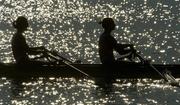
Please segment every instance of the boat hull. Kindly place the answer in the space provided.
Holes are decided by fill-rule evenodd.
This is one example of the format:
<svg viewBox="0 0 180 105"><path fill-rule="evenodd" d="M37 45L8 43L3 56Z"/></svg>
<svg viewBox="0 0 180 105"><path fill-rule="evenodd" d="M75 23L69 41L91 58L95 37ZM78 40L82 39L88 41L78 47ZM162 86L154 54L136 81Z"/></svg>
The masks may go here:
<svg viewBox="0 0 180 105"><path fill-rule="evenodd" d="M73 64L73 66L86 73L90 76L92 77L99 78L103 77L104 78L112 77L115 78L127 78L131 79L140 78L148 78L157 79L161 78L158 73L147 65L137 64L128 64L114 65L113 67L105 68L100 64ZM45 66L31 66L19 67L14 64L1 64L0 67L0 76L3 77L10 77L14 78L25 77L73 77L77 78L86 77L84 74L67 65ZM175 78L176 78L180 77L180 65L165 65L156 64L152 65L154 66L162 73L166 70L170 71Z"/></svg>

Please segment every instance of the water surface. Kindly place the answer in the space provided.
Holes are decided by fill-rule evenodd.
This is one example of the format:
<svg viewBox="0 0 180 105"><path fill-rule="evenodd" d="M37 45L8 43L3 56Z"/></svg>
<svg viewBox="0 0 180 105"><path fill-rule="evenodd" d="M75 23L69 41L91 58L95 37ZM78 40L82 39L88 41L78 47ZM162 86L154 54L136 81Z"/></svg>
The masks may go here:
<svg viewBox="0 0 180 105"><path fill-rule="evenodd" d="M31 46L39 46L43 45L50 50L56 50L60 52L63 56L74 61L80 59L85 63L100 63L98 53L98 39L100 35L103 31L102 27L97 23L105 17L110 17L114 19L117 25L116 29L114 32L114 36L119 42L124 43L129 43L134 44L138 51L141 51L143 56L148 59L152 59L152 63L171 64L180 64L180 49L179 44L180 24L180 5L179 0L170 0L172 1L164 0L120 0L122 1L116 0L111 1L107 0L65 0L20 0L21 1L13 0L0 0L0 61L5 62L13 62L14 60L12 56L11 46L10 44L12 36L15 32L11 24L17 17L22 15L27 17L29 21L30 25L29 31L26 32L25 35L27 39L27 43Z"/></svg>
<svg viewBox="0 0 180 105"><path fill-rule="evenodd" d="M97 86L92 80L88 79L81 79L77 80L73 78L55 78L51 77L49 78L45 78L39 77L41 78L12 80L13 79L1 78L0 81L1 85L0 86L0 104L5 105L63 105L106 105L144 105L179 105L180 101L180 88L174 87L167 84L162 80L141 79L133 80L123 80L117 79L113 85L111 89L104 89Z"/></svg>
<svg viewBox="0 0 180 105"><path fill-rule="evenodd" d="M24 34L27 40L28 46L44 46L50 50L56 50L63 56L73 61L80 59L84 63L88 63L93 64L100 63L98 52L98 39L103 30L98 23L101 20L105 17L111 17L114 19L117 26L114 35L118 42L134 44L138 51L141 51L144 57L152 60L152 63L167 64L180 64L180 36L180 5L179 0L101 0L0 0L0 62L9 63L14 62L11 49L11 39L15 31L11 24L17 17L22 15L28 18L30 26L27 32ZM5 78L0 78L0 104L3 105L69 105L88 105L106 105L116 104L125 105L179 105L180 101L180 92L179 88L170 86L162 81L163 80L158 81L146 79L142 80L116 80L112 87L111 91L105 90L98 88L92 80L86 79L76 80L72 78L41 78L26 80L22 79L16 80ZM119 57L117 53L115 57Z"/></svg>

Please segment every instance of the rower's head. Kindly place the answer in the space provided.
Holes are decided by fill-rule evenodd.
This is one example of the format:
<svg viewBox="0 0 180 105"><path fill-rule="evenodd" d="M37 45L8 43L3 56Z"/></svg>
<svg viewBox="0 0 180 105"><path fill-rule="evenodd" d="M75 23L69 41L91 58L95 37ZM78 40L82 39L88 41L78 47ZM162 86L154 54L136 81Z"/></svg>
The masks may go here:
<svg viewBox="0 0 180 105"><path fill-rule="evenodd" d="M16 21L13 22L14 29L15 28L18 30L24 31L27 30L28 25L29 27L28 20L23 16L21 16L17 18Z"/></svg>
<svg viewBox="0 0 180 105"><path fill-rule="evenodd" d="M100 22L98 23L103 25L101 26L106 30L114 30L116 25L115 24L113 19L111 18L105 18Z"/></svg>

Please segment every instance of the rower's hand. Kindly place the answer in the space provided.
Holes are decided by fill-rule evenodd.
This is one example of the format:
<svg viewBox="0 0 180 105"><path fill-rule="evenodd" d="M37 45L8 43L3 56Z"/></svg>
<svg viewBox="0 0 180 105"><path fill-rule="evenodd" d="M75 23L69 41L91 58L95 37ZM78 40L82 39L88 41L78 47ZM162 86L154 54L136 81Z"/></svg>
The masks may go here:
<svg viewBox="0 0 180 105"><path fill-rule="evenodd" d="M131 44L128 46L132 49L134 49L134 45L132 44Z"/></svg>
<svg viewBox="0 0 180 105"><path fill-rule="evenodd" d="M40 46L38 50L45 56L48 56L49 50L47 50L44 46Z"/></svg>
<svg viewBox="0 0 180 105"><path fill-rule="evenodd" d="M54 50L50 52L52 53L52 54L56 56L58 55L58 52Z"/></svg>
<svg viewBox="0 0 180 105"><path fill-rule="evenodd" d="M47 53L50 51L48 50L43 46L40 46L39 49L41 51Z"/></svg>
<svg viewBox="0 0 180 105"><path fill-rule="evenodd" d="M137 51L134 47L133 43L132 45L131 43L130 48L132 52L132 53L136 53Z"/></svg>
<svg viewBox="0 0 180 105"><path fill-rule="evenodd" d="M43 46L40 46L39 49L44 51L45 50L47 49Z"/></svg>

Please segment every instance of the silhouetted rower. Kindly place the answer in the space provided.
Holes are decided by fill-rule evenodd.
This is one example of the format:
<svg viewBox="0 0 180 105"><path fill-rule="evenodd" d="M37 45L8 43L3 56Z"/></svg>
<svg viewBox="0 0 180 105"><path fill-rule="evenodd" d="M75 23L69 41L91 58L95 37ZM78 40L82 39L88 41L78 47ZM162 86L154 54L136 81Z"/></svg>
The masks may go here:
<svg viewBox="0 0 180 105"><path fill-rule="evenodd" d="M104 31L101 35L99 39L99 53L101 62L103 65L105 76L105 77L99 80L96 80L96 83L101 87L111 87L112 84L115 80L113 74L115 74L111 72L111 69L115 69L115 65L114 64L118 63L115 59L113 52L113 51L117 51L120 55L124 55L128 54L128 55L124 57L130 58L132 58L131 57L135 51L132 44L118 44L114 37L111 34L112 31L115 30L115 24L112 18L104 18L100 23L104 29Z"/></svg>
<svg viewBox="0 0 180 105"><path fill-rule="evenodd" d="M23 32L26 31L29 25L27 19L25 17L22 16L18 17L16 21L13 22L14 29L15 27L17 31L13 36L12 41L12 47L13 55L15 59L17 64L21 65L28 64L46 64L45 62L33 60L28 57L28 55L40 55L40 54L44 56L43 54L45 54L46 50L43 46L41 47L32 47L34 48L29 47L27 43L26 42L24 35L23 37Z"/></svg>
<svg viewBox="0 0 180 105"><path fill-rule="evenodd" d="M122 55L130 54L130 55L125 56L125 57L130 58L131 55L130 53L132 53L132 54L136 52L135 49L134 49L132 44L118 44L114 37L111 34L112 31L115 30L115 24L112 18L104 18L100 23L104 29L104 31L100 37L99 42L99 51L100 59L103 65L104 64L114 64L115 62L115 58L113 54L113 52L114 50L118 52L121 56Z"/></svg>

